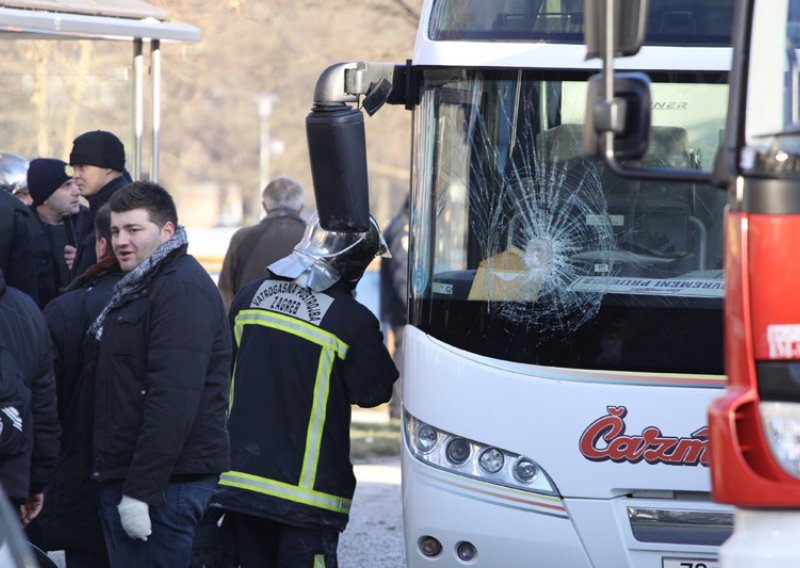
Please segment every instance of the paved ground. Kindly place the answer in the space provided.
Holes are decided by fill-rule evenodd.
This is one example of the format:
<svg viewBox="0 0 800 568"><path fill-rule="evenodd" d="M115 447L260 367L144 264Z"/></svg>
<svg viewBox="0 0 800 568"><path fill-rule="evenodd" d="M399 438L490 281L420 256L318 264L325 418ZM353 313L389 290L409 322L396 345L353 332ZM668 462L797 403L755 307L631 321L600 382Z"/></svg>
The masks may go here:
<svg viewBox="0 0 800 568"><path fill-rule="evenodd" d="M405 566L405 560L401 498L401 479L399 457L390 457L371 460L355 464L355 471L358 483L348 527L340 539L339 552L340 568L401 568ZM60 568L64 567L63 554L58 552L50 554Z"/></svg>
<svg viewBox="0 0 800 568"><path fill-rule="evenodd" d="M356 464L355 469L358 482L349 524L340 541L339 550L339 562L341 568L401 568L405 566L405 560L401 504L400 467L398 456L372 460ZM60 567L64 566L62 553L55 552L50 555Z"/></svg>
<svg viewBox="0 0 800 568"><path fill-rule="evenodd" d="M355 465L358 482L349 524L340 541L339 550L339 561L341 568L402 568L405 564L405 554L404 550L399 457L392 457L373 460Z"/></svg>

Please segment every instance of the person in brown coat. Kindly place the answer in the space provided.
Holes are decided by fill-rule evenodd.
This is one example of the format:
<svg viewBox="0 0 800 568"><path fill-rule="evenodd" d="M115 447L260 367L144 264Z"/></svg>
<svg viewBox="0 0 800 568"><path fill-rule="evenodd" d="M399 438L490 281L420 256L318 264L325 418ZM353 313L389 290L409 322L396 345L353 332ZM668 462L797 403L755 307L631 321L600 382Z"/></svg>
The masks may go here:
<svg viewBox="0 0 800 568"><path fill-rule="evenodd" d="M265 267L290 254L303 235L306 225L300 214L304 204L304 191L301 185L287 176L271 180L262 193L262 207L267 215L258 224L240 229L233 235L224 259L218 282L226 307L230 307L233 298L245 285L266 275Z"/></svg>

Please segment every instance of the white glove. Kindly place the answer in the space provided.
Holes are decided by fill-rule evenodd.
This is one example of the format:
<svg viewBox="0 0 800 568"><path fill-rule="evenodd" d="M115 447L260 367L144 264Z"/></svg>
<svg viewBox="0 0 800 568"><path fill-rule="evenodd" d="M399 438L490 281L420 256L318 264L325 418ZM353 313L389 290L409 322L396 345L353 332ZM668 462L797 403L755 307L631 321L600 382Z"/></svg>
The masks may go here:
<svg viewBox="0 0 800 568"><path fill-rule="evenodd" d="M122 499L118 507L121 523L124 530L131 539L139 539L146 541L148 536L152 534L151 523L148 504L133 498L123 495Z"/></svg>

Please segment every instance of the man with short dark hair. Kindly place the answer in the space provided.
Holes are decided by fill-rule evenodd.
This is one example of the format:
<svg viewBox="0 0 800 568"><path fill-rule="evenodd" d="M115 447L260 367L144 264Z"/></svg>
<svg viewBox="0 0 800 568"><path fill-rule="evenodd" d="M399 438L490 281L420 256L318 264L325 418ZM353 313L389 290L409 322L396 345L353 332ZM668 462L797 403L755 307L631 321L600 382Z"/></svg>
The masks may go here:
<svg viewBox="0 0 800 568"><path fill-rule="evenodd" d="M32 200L31 209L33 213L28 224L31 239L32 253L35 261L38 290L38 304L42 308L70 283L69 270L64 257L64 251L70 239L75 239L75 230L80 231L89 211L80 206L79 197L80 193L72 178L72 167L59 159L37 158L30 162L27 174L27 184Z"/></svg>
<svg viewBox="0 0 800 568"><path fill-rule="evenodd" d="M98 508L112 566L189 566L194 532L220 473L229 467L229 442L226 427L231 345L224 306L212 280L198 262L186 252L188 244L185 229L179 225L172 196L157 184L139 181L118 190L110 197L112 246L124 275L115 286L110 300L89 328L89 335L98 342L94 376L95 398L92 480L97 481Z"/></svg>
<svg viewBox="0 0 800 568"><path fill-rule="evenodd" d="M43 546L48 550L64 550L67 566L100 568L110 566L96 504L95 484L89 481L92 449L91 434L94 409L94 386L91 380L94 342L83 343L85 332L111 297L114 285L123 275L111 250L110 210L107 203L99 209L95 217L96 251L98 262L71 282L66 292L51 301L43 312L53 341L54 361L58 400L58 416L63 431L58 467L46 491L44 507L39 519Z"/></svg>
<svg viewBox="0 0 800 568"><path fill-rule="evenodd" d="M74 139L69 160L74 169L74 180L82 196L87 199L90 207L90 215L85 227L77 237L77 247L66 247L65 258L73 277L81 274L97 261L94 250L95 240L93 225L94 216L99 208L106 203L114 192L132 181L125 169L125 152L123 144L117 136L110 132L99 130L84 133Z"/></svg>
<svg viewBox="0 0 800 568"><path fill-rule="evenodd" d="M273 262L290 254L294 246L301 240L306 224L300 215L304 205L304 190L300 184L288 177L279 177L269 182L262 192L262 206L266 215L258 224L240 229L233 235L224 259L218 282L226 307L230 305L233 298L245 284L263 277L267 266Z"/></svg>

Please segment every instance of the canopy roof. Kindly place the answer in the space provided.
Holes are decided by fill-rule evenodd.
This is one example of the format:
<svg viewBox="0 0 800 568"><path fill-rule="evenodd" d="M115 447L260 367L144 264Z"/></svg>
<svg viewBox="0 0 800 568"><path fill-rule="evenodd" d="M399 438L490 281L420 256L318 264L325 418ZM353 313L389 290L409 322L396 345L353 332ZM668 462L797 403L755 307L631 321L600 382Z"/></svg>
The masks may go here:
<svg viewBox="0 0 800 568"><path fill-rule="evenodd" d="M33 39L83 39L128 40L142 38L182 42L197 42L201 38L199 29L190 25L170 22L166 12L141 0L0 0L0 35L10 39L15 37Z"/></svg>

